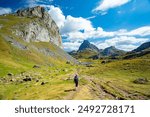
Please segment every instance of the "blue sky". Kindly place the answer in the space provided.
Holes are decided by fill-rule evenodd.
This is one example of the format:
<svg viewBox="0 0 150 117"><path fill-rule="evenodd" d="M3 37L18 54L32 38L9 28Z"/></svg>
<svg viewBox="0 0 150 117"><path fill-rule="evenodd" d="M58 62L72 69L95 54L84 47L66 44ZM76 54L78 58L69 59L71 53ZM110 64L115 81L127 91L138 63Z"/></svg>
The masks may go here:
<svg viewBox="0 0 150 117"><path fill-rule="evenodd" d="M59 27L63 40L64 49L68 51L77 50L80 45L84 40L88 39L92 43L96 45L101 49L111 46L115 46L116 48L121 49L128 51L134 49L144 42L150 41L150 0L10 0L8 1L4 0L0 0L0 14L8 13L13 12L20 8L29 7L40 5L46 7L49 13L55 21Z"/></svg>

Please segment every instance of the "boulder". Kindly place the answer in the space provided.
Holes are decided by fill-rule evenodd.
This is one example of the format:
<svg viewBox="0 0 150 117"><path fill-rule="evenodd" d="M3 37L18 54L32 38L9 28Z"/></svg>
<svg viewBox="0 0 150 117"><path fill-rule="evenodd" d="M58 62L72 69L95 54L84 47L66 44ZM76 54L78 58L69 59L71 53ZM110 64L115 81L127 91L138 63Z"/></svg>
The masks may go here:
<svg viewBox="0 0 150 117"><path fill-rule="evenodd" d="M9 73L6 75L10 76L13 76L13 73Z"/></svg>
<svg viewBox="0 0 150 117"><path fill-rule="evenodd" d="M40 66L36 65L34 65L33 68L40 68Z"/></svg>
<svg viewBox="0 0 150 117"><path fill-rule="evenodd" d="M47 83L43 82L42 81L41 85L45 85Z"/></svg>
<svg viewBox="0 0 150 117"><path fill-rule="evenodd" d="M25 76L27 77L23 79L23 81L28 82L28 81L32 81L32 78L28 76Z"/></svg>
<svg viewBox="0 0 150 117"><path fill-rule="evenodd" d="M147 78L139 78L133 81L135 84L147 84L145 83L149 82Z"/></svg>
<svg viewBox="0 0 150 117"><path fill-rule="evenodd" d="M70 61L67 61L66 64L71 64Z"/></svg>

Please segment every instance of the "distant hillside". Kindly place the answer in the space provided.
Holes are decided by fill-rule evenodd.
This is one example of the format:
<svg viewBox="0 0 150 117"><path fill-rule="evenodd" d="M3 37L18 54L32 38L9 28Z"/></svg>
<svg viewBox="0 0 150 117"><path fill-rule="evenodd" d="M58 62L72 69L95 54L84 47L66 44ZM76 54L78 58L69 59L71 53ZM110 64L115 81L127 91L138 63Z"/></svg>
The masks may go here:
<svg viewBox="0 0 150 117"><path fill-rule="evenodd" d="M0 56L1 54L0 61L0 76L2 76L6 74L11 71L15 73L24 70L32 68L33 66L37 64L42 65L61 65L67 61L73 62L77 61L68 54L61 49L62 47L62 41L58 28L56 24L52 19L49 14L45 11L43 7L35 7L33 8L29 8L21 10L14 14L11 14L0 16Z"/></svg>
<svg viewBox="0 0 150 117"><path fill-rule="evenodd" d="M147 43L144 43L137 48L132 51L133 52L138 52L148 49L150 49L150 42L145 42Z"/></svg>
<svg viewBox="0 0 150 117"><path fill-rule="evenodd" d="M88 58L95 55L99 54L99 50L100 51L95 45L91 44L88 40L84 40L83 43L82 43L77 51L72 51L68 53L75 58L78 58L76 59L81 58Z"/></svg>
<svg viewBox="0 0 150 117"><path fill-rule="evenodd" d="M78 52L85 51L85 50L89 50L99 53L99 49L94 45L89 42L88 40L84 40L82 44L80 46Z"/></svg>
<svg viewBox="0 0 150 117"><path fill-rule="evenodd" d="M69 52L69 54L76 58L87 58L98 59L102 57L122 56L123 55L126 53L125 51L117 49L113 46L103 49L105 50L99 49L94 45L92 44L87 40L84 40L82 44L80 46L78 50L79 51L75 51Z"/></svg>
<svg viewBox="0 0 150 117"><path fill-rule="evenodd" d="M125 51L117 49L113 46L111 46L109 47L104 49L101 53L103 56L119 56L125 54Z"/></svg>
<svg viewBox="0 0 150 117"><path fill-rule="evenodd" d="M132 51L127 53L124 57L124 59L129 59L139 57L145 57L149 55L150 53L150 42L145 42L147 43L144 43L137 48L133 50Z"/></svg>

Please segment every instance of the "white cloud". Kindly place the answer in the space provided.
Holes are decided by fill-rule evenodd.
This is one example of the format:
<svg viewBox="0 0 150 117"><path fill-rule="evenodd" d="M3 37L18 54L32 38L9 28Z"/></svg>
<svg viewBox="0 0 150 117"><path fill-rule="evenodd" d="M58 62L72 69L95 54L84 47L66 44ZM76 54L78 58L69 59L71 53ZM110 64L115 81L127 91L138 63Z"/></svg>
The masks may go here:
<svg viewBox="0 0 150 117"><path fill-rule="evenodd" d="M10 8L4 8L0 7L0 15L5 14L11 13L12 11L12 9Z"/></svg>
<svg viewBox="0 0 150 117"><path fill-rule="evenodd" d="M63 14L63 13L59 7L50 6L46 6L51 10L48 11L51 16L54 20L60 29L61 34L69 39L86 39L89 35L89 34L95 30L92 25L91 21L85 18L79 17L73 17L69 15L65 17Z"/></svg>
<svg viewBox="0 0 150 117"><path fill-rule="evenodd" d="M101 42L95 42L95 46L96 44L98 47L103 49L110 46L115 46L120 49L126 50L128 51L134 49L141 44L147 41L150 41L147 37L146 39L145 36L150 36L150 26L139 27L139 28L131 30L122 29L114 31L106 31L102 28L100 27L94 28L91 21L89 19L81 17L74 17L69 15L65 17L63 13L59 7L49 6L48 5L46 6L50 9L49 12L52 17L55 21L59 27L62 35L68 42L64 42L64 49L67 50L77 50L83 40L88 39L98 39L96 40L106 39L105 41Z"/></svg>
<svg viewBox="0 0 150 117"><path fill-rule="evenodd" d="M73 42L65 42L63 43L65 51L66 50L67 51L78 50L78 49L81 44L81 42L75 41Z"/></svg>
<svg viewBox="0 0 150 117"><path fill-rule="evenodd" d="M64 26L65 19L65 15L64 17L62 10L61 12L60 8L52 6L51 4L49 7L50 10L48 11L51 16L56 23L60 29Z"/></svg>
<svg viewBox="0 0 150 117"><path fill-rule="evenodd" d="M97 42L98 47L101 49L103 49L110 46L114 46L119 49L128 51L131 50L135 49L139 45L145 42L149 41L149 38L140 38L125 36L118 36L120 37L116 37L109 39L108 39L103 42Z"/></svg>
<svg viewBox="0 0 150 117"><path fill-rule="evenodd" d="M137 35L142 36L146 36L150 35L150 26L143 26L145 27L141 27L131 31L128 33L126 34L129 35L135 35L136 36Z"/></svg>
<svg viewBox="0 0 150 117"><path fill-rule="evenodd" d="M79 31L84 31L85 32L89 31L93 31L93 27L90 21L84 18L80 17L76 18L69 15L68 17L67 15L65 22L64 21L64 26L61 30L62 33L70 33L75 32L75 33Z"/></svg>
<svg viewBox="0 0 150 117"><path fill-rule="evenodd" d="M92 16L85 19L87 19L88 20L93 19L97 16Z"/></svg>
<svg viewBox="0 0 150 117"><path fill-rule="evenodd" d="M94 9L93 8L93 12L98 12L99 11L103 13L103 12L107 13L105 12L108 11L110 9L121 6L131 1L132 0L103 0L101 1L100 1L98 6Z"/></svg>

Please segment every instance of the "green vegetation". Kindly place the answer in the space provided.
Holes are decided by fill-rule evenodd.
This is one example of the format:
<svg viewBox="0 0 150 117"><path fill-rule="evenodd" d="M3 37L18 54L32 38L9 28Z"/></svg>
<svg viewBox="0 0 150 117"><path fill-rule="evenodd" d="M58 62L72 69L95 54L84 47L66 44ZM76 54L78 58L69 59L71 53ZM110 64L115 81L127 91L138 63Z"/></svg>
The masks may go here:
<svg viewBox="0 0 150 117"><path fill-rule="evenodd" d="M0 55L0 99L9 99L13 100L24 99L47 99L45 100L54 99L150 99L150 58L149 60L150 55L148 54L141 57L128 60L123 60L119 58L112 61L110 58L105 58L104 60L80 59L81 63L80 65L74 64L68 54L56 46L51 43L41 42L34 42L28 43L19 37L13 34L15 30L14 26L21 25L21 22L29 23L33 19L17 17L11 15L5 16L0 16ZM73 79L75 72L78 72L80 79L78 91L74 91L74 86ZM96 54L92 52L88 51L81 54L86 58L90 58L88 57ZM142 84L133 82L141 78L148 80L149 81ZM101 61L109 61L103 63ZM79 59L82 56L78 56Z"/></svg>
<svg viewBox="0 0 150 117"><path fill-rule="evenodd" d="M150 97L150 82L146 83L147 84L135 84L133 81L139 78L145 78L149 80L150 81L150 72L149 74L150 68L150 60L148 59L144 59L140 58L142 59L121 60L118 60L103 64L102 65L101 60L99 60L93 61L93 67L88 67L83 70L83 68L82 67L80 72L84 75L92 78L93 82L95 82L95 85L97 85L101 86L102 89L114 97L120 99L149 99Z"/></svg>

